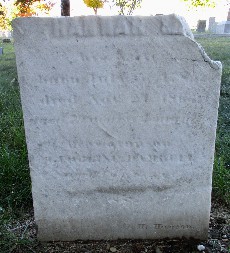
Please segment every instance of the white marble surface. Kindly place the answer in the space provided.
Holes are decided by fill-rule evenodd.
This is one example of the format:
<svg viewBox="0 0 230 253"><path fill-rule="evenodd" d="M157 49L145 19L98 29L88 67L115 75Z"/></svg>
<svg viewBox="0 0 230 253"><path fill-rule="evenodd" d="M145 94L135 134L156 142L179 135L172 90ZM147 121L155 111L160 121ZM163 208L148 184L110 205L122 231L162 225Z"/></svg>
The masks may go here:
<svg viewBox="0 0 230 253"><path fill-rule="evenodd" d="M195 42L189 29L182 18L173 15L152 17L102 17L96 16L65 18L28 18L16 19L13 24L17 64L31 172L35 217L38 228L38 236L39 240L114 239L120 238L149 239L169 237L193 237L202 239L207 237L210 207L212 169L221 73L221 64L210 60L201 47Z"/></svg>

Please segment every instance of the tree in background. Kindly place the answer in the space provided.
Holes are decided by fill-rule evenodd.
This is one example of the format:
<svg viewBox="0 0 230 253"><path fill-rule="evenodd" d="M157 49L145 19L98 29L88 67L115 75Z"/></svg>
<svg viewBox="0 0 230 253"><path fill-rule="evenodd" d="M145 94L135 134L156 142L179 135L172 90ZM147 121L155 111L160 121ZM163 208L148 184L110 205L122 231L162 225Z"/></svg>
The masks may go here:
<svg viewBox="0 0 230 253"><path fill-rule="evenodd" d="M111 5L116 6L120 9L119 12L120 15L132 15L133 12L136 8L140 7L142 0L83 0L87 7L93 8L95 15L97 15L97 10L104 7L104 3L111 3Z"/></svg>
<svg viewBox="0 0 230 253"><path fill-rule="evenodd" d="M134 10L137 8L141 7L142 0L112 0L113 3L120 9L119 12L120 15L132 15ZM206 7L210 7L214 8L219 0L182 0L182 1L186 2L189 7L191 8ZM226 4L230 4L230 0L226 0Z"/></svg>
<svg viewBox="0 0 230 253"><path fill-rule="evenodd" d="M0 0L0 30L11 30L11 22L14 18L19 17L23 17L36 16L42 13L49 13L54 4L47 0ZM120 15L132 15L135 9L141 6L142 0L83 0L88 7L93 8L95 14L97 14L97 10L104 7L104 3L109 2L118 7ZM199 7L214 7L219 0L181 0L185 2L190 6L196 8ZM61 0L61 16L70 16L70 0ZM226 0L227 4L230 0Z"/></svg>
<svg viewBox="0 0 230 253"><path fill-rule="evenodd" d="M24 17L37 16L39 12L40 13L43 13L48 14L54 4L46 0L16 0L14 3L15 7L16 6L18 11L17 14L18 17Z"/></svg>
<svg viewBox="0 0 230 253"><path fill-rule="evenodd" d="M196 7L194 8L201 7L210 7L214 8L215 7L218 0L182 0L187 3L189 7Z"/></svg>
<svg viewBox="0 0 230 253"><path fill-rule="evenodd" d="M105 1L103 0L83 0L87 7L89 7L93 9L95 14L96 16L97 14L98 7L99 8L103 8L104 4Z"/></svg>
<svg viewBox="0 0 230 253"><path fill-rule="evenodd" d="M133 11L137 8L142 6L141 5L142 0L113 0L114 4L120 9L119 12L120 15L132 15Z"/></svg>
<svg viewBox="0 0 230 253"><path fill-rule="evenodd" d="M0 29L3 30L7 30L6 14L6 11L4 6L0 3Z"/></svg>
<svg viewBox="0 0 230 253"><path fill-rule="evenodd" d="M70 0L61 0L61 16L70 16Z"/></svg>
<svg viewBox="0 0 230 253"><path fill-rule="evenodd" d="M95 14L97 14L97 9L99 8L103 8L104 4L104 3L108 2L112 4L114 6L118 7L119 9L118 13L121 15L132 15L134 10L137 8L141 7L141 4L143 0L83 0L85 4L89 7L94 9ZM201 7L215 7L215 6L218 1L219 0L181 0L188 4L188 6L196 8ZM229 2L229 0L225 0L228 2Z"/></svg>
<svg viewBox="0 0 230 253"><path fill-rule="evenodd" d="M54 4L50 2L47 0L0 0L0 29L4 31L8 30L12 30L11 23L14 18L19 17L24 17L37 16L43 14L48 14L53 6Z"/></svg>

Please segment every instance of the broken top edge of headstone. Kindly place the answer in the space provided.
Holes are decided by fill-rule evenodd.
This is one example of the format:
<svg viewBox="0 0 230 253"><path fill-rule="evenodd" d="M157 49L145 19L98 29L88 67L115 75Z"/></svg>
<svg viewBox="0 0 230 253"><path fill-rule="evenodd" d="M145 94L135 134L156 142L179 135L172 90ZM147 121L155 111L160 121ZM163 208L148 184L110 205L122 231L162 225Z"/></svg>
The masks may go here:
<svg viewBox="0 0 230 253"><path fill-rule="evenodd" d="M88 22L89 25L93 24L93 23L98 25L100 22L107 21L111 21L115 23L117 28L121 23L119 22L126 22L132 25L136 22L135 25L139 25L138 29L145 35L155 36L164 35L179 35L184 36L190 39L196 43L199 50L205 62L206 62L214 69L222 71L222 65L220 62L211 60L206 53L200 44L195 41L193 34L190 29L184 17L174 14L168 15L146 16L125 16L121 15L113 16L86 16L64 17L37 17L17 18L13 20L13 28L15 34L19 33L17 37L24 36L25 30L24 24L34 22L38 23L40 22L44 22L57 25L65 24L65 22L76 21L80 23ZM129 35L124 32L123 35ZM116 34L121 36L121 33ZM142 27L144 30L141 31ZM32 27L29 29L33 29ZM87 31L84 32L87 33Z"/></svg>
<svg viewBox="0 0 230 253"><path fill-rule="evenodd" d="M196 42L196 43L198 46L200 52L205 62L209 62L208 63L210 66L211 67L216 70L220 70L218 71L222 72L222 63L219 61L215 61L211 60L209 56L207 54L204 49L200 44Z"/></svg>
<svg viewBox="0 0 230 253"><path fill-rule="evenodd" d="M30 22L33 20L37 22L41 21L50 22L54 20L58 20L60 22L64 22L69 20L84 21L86 20L93 22L97 23L101 20L105 20L107 21L111 20L114 22L127 21L131 22L134 20L139 21L144 23L147 21L160 22L162 26L155 26L147 29L145 29L151 31L159 32L163 35L183 35L192 39L195 39L188 25L183 17L175 14L168 14L170 15L147 16L127 16L123 15L109 16L95 16L95 15L67 17L29 17L17 18L13 20L13 28L15 29L20 28L20 24ZM20 31L22 34L23 32L21 29ZM150 24L146 22L146 24ZM159 33L156 34L159 35Z"/></svg>

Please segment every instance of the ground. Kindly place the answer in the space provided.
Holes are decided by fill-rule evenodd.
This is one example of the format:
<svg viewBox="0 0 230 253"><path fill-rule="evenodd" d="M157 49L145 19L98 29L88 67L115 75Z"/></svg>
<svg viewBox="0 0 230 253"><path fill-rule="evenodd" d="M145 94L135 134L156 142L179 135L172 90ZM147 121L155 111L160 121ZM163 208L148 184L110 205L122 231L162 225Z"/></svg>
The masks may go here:
<svg viewBox="0 0 230 253"><path fill-rule="evenodd" d="M28 243L15 243L9 252L16 253L28 253L32 252L41 253L85 253L92 253L96 252L101 253L111 252L124 253L145 253L149 252L154 253L194 253L198 252L207 253L220 253L218 252L226 253L230 252L230 213L227 207L222 204L217 202L217 200L213 200L212 205L208 237L208 240L204 241L189 239L176 239L172 240L168 239L160 240L127 240L105 241L86 241L64 242L50 242L42 243L37 241L36 236L36 227L32 211L24 215L24 217L20 220L15 220L8 224L7 230L15 235L16 238L24 239ZM199 251L198 248L202 249L203 245L204 250Z"/></svg>

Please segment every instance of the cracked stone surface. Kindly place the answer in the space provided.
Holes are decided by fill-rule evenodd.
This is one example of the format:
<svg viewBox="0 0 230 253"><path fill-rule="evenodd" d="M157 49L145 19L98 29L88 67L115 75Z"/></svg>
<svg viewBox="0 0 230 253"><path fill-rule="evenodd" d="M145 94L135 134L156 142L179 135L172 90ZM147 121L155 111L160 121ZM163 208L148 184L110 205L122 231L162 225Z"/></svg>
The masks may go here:
<svg viewBox="0 0 230 253"><path fill-rule="evenodd" d="M210 59L196 42L184 19L175 15L150 17L103 17L95 16L67 18L28 18L16 19L13 24L17 64L30 166L35 217L38 228L38 239L45 241L59 240L130 239L152 239L181 237L203 239L207 238L211 200L211 183L221 72L221 64Z"/></svg>

